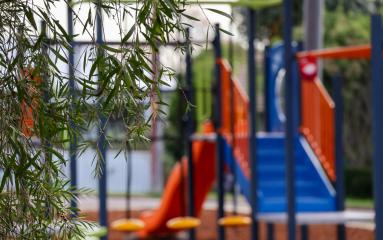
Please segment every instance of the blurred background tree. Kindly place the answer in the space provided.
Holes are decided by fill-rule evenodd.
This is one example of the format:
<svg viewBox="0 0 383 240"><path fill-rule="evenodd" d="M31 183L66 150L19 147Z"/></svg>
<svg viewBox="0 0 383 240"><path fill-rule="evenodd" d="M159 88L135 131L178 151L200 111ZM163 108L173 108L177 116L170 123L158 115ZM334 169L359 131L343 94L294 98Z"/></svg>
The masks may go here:
<svg viewBox="0 0 383 240"><path fill-rule="evenodd" d="M346 164L346 191L348 196L370 198L372 197L371 167L372 155L372 144L371 113L372 109L371 98L371 77L370 62L367 58L366 60L345 60L337 61L329 60L324 61L324 81L327 87L331 89L331 81L330 76L339 75L343 80L343 87L342 91L344 102L344 134L343 139ZM363 8L357 8L361 3L355 0L355 3L350 5L346 8L343 6L333 10L327 10L325 18L325 22L324 43L325 47L348 46L366 44L370 43L370 19L367 13L370 6L366 6Z"/></svg>

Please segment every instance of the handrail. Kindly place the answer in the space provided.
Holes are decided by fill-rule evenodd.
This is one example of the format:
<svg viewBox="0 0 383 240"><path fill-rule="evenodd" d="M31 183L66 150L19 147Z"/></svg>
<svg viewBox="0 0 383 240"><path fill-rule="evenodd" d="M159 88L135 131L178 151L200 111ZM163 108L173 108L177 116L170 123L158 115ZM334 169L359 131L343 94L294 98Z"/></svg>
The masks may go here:
<svg viewBox="0 0 383 240"><path fill-rule="evenodd" d="M249 156L249 140L248 135L249 131L248 116L248 108L249 100L246 94L238 82L232 78L231 69L228 63L223 60L218 60L221 70L221 127L220 131L223 136L233 148L233 153L240 167L246 176L250 177Z"/></svg>
<svg viewBox="0 0 383 240"><path fill-rule="evenodd" d="M334 103L319 79L316 78L312 80L303 79L302 82L301 94L302 100L301 110L302 112L301 131L311 146L321 163L327 174L332 181L335 181L336 177L335 172L335 154L334 147L335 141L334 132L335 128L334 123Z"/></svg>
<svg viewBox="0 0 383 240"><path fill-rule="evenodd" d="M319 59L367 59L371 57L371 46L367 44L366 45L352 46L333 48L306 51L298 53L296 56L299 59L307 58L308 57L313 57Z"/></svg>

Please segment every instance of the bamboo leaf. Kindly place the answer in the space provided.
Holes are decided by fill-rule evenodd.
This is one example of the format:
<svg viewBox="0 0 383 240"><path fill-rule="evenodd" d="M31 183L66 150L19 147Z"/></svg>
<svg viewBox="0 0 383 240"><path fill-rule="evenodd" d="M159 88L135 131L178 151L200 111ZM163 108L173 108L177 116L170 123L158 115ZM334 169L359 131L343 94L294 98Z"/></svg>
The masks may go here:
<svg viewBox="0 0 383 240"><path fill-rule="evenodd" d="M136 25L133 25L130 29L128 33L126 34L122 40L122 43L126 43L131 37L135 31L136 27Z"/></svg>
<svg viewBox="0 0 383 240"><path fill-rule="evenodd" d="M207 8L206 9L210 11L218 14L225 17L230 18L228 19L232 20L232 16L231 15L227 13L217 9Z"/></svg>
<svg viewBox="0 0 383 240"><path fill-rule="evenodd" d="M34 18L34 15L30 7L25 7L24 9L25 15L30 23L33 27L36 31L37 30L37 26L36 22Z"/></svg>
<svg viewBox="0 0 383 240"><path fill-rule="evenodd" d="M233 36L235 36L230 32L221 28L219 28L219 32L220 31L228 35Z"/></svg>

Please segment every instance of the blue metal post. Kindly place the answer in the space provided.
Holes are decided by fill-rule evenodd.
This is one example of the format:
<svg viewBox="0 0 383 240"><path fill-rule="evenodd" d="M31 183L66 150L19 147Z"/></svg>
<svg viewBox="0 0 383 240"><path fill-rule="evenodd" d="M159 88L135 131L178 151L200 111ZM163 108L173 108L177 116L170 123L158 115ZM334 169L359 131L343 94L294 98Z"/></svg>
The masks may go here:
<svg viewBox="0 0 383 240"><path fill-rule="evenodd" d="M101 163L100 167L101 173L99 177L99 220L101 226L107 227L108 223L107 218L107 182L106 159L106 141L105 143L106 118L100 112L99 117L100 124L99 129L99 136L97 146L101 154L102 160L101 158ZM96 30L97 38L96 40L97 44L101 45L104 43L103 38L102 21L101 0L98 0L97 4L96 15ZM107 236L102 238L103 240L107 240ZM98 54L103 54L100 49ZM100 77L100 71L99 74Z"/></svg>
<svg viewBox="0 0 383 240"><path fill-rule="evenodd" d="M301 226L301 240L308 240L309 236L309 230L308 225L305 224Z"/></svg>
<svg viewBox="0 0 383 240"><path fill-rule="evenodd" d="M257 161L256 157L257 153L256 134L257 129L256 116L257 107L256 100L256 51L254 45L255 36L256 28L256 12L252 9L248 9L248 65L248 76L249 108L249 125L250 127L249 132L249 136L250 170L250 194L251 216L252 220L251 233L251 239L256 240L259 238L258 229L258 224L257 215L258 211L257 196Z"/></svg>
<svg viewBox="0 0 383 240"><path fill-rule="evenodd" d="M301 125L301 81L298 68L298 63L297 59L293 56L291 67L291 71L292 71L291 75L293 79L292 81L293 83L293 88L294 92L292 102L293 100L294 115L293 119L294 123L294 130L296 134L297 137L298 133L298 130ZM302 51L303 47L302 42L298 42L297 46L296 47L294 43L292 43L292 51L294 56L295 56L297 52Z"/></svg>
<svg viewBox="0 0 383 240"><path fill-rule="evenodd" d="M77 154L76 156L77 148L77 140L75 135L70 135L70 147L69 151L70 155L70 184L73 191L77 191ZM75 99L75 94L74 71L74 51L73 38L70 43L71 47L71 50L68 55L69 57L68 61L69 75L69 92L71 100L71 108L73 111L73 102ZM67 8L67 19L68 35L72 37L74 32L73 31L73 14L72 9L70 5L72 1L70 0ZM71 201L71 206L74 210L74 215L77 216L77 201L74 197ZM76 127L70 119L70 125L72 129Z"/></svg>
<svg viewBox="0 0 383 240"><path fill-rule="evenodd" d="M337 195L337 211L344 211L345 207L345 202L344 204L345 196L344 175L344 171L345 165L343 155L343 109L342 86L342 78L339 76L335 76L333 79L333 93L335 105L335 148L336 170L336 178L335 187ZM337 234L338 240L344 240L346 237L344 224L339 224L337 227Z"/></svg>
<svg viewBox="0 0 383 240"><path fill-rule="evenodd" d="M215 58L216 62L215 73L215 94L214 121L215 127L217 131L217 143L216 150L217 148L216 160L217 182L218 202L217 219L224 217L224 167L223 141L224 141L223 137L220 133L221 121L221 71L220 66L217 61L221 59L222 55L220 40L219 24L216 24L215 28L216 34L213 44L214 44ZM225 240L225 232L223 226L218 226L218 240Z"/></svg>
<svg viewBox="0 0 383 240"><path fill-rule="evenodd" d="M231 146L233 150L233 155L234 153L234 149L236 148L235 129L235 121L234 117L235 113L235 109L234 88L234 82L230 80L230 133L232 137L232 139ZM237 173L236 164L233 163L231 167L230 167L233 178L232 191L231 191L233 207L233 214L237 216L238 194L239 190L238 187L239 187L237 183ZM234 52L233 38L230 38L229 47L229 63L231 67L231 70L233 73L234 69L234 64L233 60ZM230 28L231 26L231 32L232 30L233 20L232 22L231 20Z"/></svg>
<svg viewBox="0 0 383 240"><path fill-rule="evenodd" d="M47 71L42 71L41 74L42 83L43 99L44 103L48 104L50 99L49 94L50 96L49 87L49 77L47 73ZM44 162L48 163L52 161L52 153L51 153L45 150L51 147L50 137L46 136L47 137L42 138L42 145L44 153ZM47 38L46 23L45 21L41 21L41 31L45 36L43 37ZM44 44L42 47L42 52L44 56L48 58L48 56L49 58L47 45ZM47 203L45 215L47 216L51 214L51 204ZM46 176L49 177L49 172L45 172Z"/></svg>
<svg viewBox="0 0 383 240"><path fill-rule="evenodd" d="M382 71L383 67L382 50L382 19L380 14L374 14L371 18L371 37L372 53L371 57L372 71L372 96L373 110L372 115L373 137L373 171L374 193L375 215L375 239L379 240L383 240L383 184L382 186L383 178L382 172L383 168L383 163L382 159L383 153L383 96L383 82Z"/></svg>
<svg viewBox="0 0 383 240"><path fill-rule="evenodd" d="M292 72L293 55L291 41L292 43L292 29L293 25L292 18L292 0L284 0L283 7L284 48L285 56L284 55L286 74L285 82L286 112L285 141L286 161L286 171L287 207L288 223L287 221L288 229L288 240L296 240L296 219L295 212L296 214L295 197L295 169L294 152L295 146L294 142L296 133L294 115L294 103L293 99L294 95L294 80Z"/></svg>
<svg viewBox="0 0 383 240"><path fill-rule="evenodd" d="M190 138L193 133L195 128L194 118L194 113L193 108L188 112L187 121L187 132L186 132L188 159L188 212L189 216L195 216L195 209L194 202L195 204L194 189L194 172L192 148L192 142ZM194 99L194 95L192 79L193 79L192 72L192 64L190 40L190 29L186 29L186 40L187 42L186 47L187 47L186 54L186 83L187 87L186 96L189 102L194 105L195 104ZM195 240L195 230L191 229L189 232L189 240Z"/></svg>
<svg viewBox="0 0 383 240"><path fill-rule="evenodd" d="M270 57L271 48L270 46L266 46L264 53L264 80L265 78L264 85L264 92L265 112L265 131L267 132L271 132L271 126L270 111L271 113L270 104L271 100L268 93L269 93L271 87L270 84L270 73L269 69L271 68L269 59Z"/></svg>
<svg viewBox="0 0 383 240"><path fill-rule="evenodd" d="M266 224L267 240L274 240L274 235L275 227L273 223L266 223Z"/></svg>

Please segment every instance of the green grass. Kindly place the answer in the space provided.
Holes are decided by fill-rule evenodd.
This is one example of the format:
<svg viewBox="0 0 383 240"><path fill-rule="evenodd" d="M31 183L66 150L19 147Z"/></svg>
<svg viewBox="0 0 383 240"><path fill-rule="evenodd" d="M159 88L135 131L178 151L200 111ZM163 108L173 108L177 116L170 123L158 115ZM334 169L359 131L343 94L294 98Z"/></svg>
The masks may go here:
<svg viewBox="0 0 383 240"><path fill-rule="evenodd" d="M349 208L367 208L371 209L375 206L374 205L373 199L365 199L351 198L347 198L346 201L346 207Z"/></svg>

